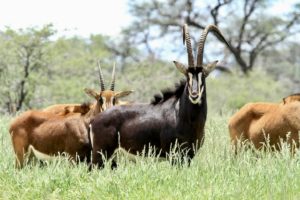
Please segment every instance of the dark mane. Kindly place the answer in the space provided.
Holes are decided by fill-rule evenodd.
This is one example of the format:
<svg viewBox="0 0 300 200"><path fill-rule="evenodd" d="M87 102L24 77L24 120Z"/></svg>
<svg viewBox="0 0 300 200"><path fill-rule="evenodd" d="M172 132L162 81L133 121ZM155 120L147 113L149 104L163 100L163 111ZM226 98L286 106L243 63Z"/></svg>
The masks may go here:
<svg viewBox="0 0 300 200"><path fill-rule="evenodd" d="M184 90L186 84L186 80L182 80L178 83L174 85L176 86L173 88L168 88L161 91L161 94L155 94L152 100L151 99L151 104L154 105L158 105L156 104L162 103L166 101L172 97L176 97L178 99L182 94Z"/></svg>
<svg viewBox="0 0 300 200"><path fill-rule="evenodd" d="M83 108L91 107L89 106L93 104L92 102L83 102L83 104L82 102L80 106Z"/></svg>
<svg viewBox="0 0 300 200"><path fill-rule="evenodd" d="M93 104L90 102L85 102L80 105L81 111L80 111L82 115L83 115L89 112L90 110L90 106Z"/></svg>

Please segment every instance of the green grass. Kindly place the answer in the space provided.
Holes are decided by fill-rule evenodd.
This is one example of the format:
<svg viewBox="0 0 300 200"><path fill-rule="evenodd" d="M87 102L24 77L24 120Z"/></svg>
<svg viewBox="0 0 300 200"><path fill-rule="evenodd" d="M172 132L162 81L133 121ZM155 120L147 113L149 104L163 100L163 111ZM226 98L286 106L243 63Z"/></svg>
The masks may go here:
<svg viewBox="0 0 300 200"><path fill-rule="evenodd" d="M139 158L136 163L127 161L124 157L120 159L119 167L112 171L108 167L102 170L94 170L89 173L86 166L82 164L75 166L69 163L66 159L60 158L42 167L36 164L32 164L19 171L14 168L14 156L8 131L9 117L2 116L0 120L0 139L1 143L0 162L0 199L127 199L300 199L300 157L299 152L292 159L287 148L280 153L254 153L250 151L241 152L236 158L230 150L229 136L227 129L228 116L210 116L206 126L206 138L203 146L192 162L191 167L181 167L171 166L168 161L159 162L154 159Z"/></svg>

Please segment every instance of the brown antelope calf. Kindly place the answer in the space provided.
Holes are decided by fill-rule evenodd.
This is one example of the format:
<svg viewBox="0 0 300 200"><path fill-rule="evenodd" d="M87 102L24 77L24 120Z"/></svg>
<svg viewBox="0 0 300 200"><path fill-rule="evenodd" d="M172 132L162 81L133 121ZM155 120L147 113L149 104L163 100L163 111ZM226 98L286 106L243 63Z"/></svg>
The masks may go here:
<svg viewBox="0 0 300 200"><path fill-rule="evenodd" d="M280 104L272 103L249 103L244 106L229 119L229 130L232 143L234 147L237 152L237 145L240 140L242 142L247 141L251 141L256 149L261 149L266 146L270 146L274 150L280 150L281 141L286 141L290 146L292 150L296 147L299 147L300 116L300 94L293 94L283 99L283 100Z"/></svg>
<svg viewBox="0 0 300 200"><path fill-rule="evenodd" d="M92 119L99 113L106 109L111 107L117 103L119 98L129 95L132 91L115 92L114 89L115 80L114 76L115 70L115 65L113 72L113 78L110 90L105 90L101 69L99 64L99 68L101 91L98 93L90 89L85 89L85 92L97 101L92 106L83 104L78 107L84 110L88 109L89 110L86 114L66 115L60 115L50 112L34 110L28 111L22 114L12 121L9 131L10 132L13 146L16 156L16 166L20 168L23 167L26 154L29 157L35 156L45 158L62 153L67 153L74 161L78 155L80 161L85 158L89 160L91 148L89 137L89 125Z"/></svg>

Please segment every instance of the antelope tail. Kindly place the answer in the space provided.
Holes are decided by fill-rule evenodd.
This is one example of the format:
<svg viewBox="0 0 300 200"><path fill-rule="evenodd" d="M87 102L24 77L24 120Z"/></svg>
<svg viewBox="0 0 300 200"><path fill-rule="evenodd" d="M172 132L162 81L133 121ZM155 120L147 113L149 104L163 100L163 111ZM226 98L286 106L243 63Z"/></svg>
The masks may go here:
<svg viewBox="0 0 300 200"><path fill-rule="evenodd" d="M91 146L93 150L93 145L94 147L93 142L93 137L94 135L92 130L92 126L90 123L89 127L89 131L88 132L89 138L91 145Z"/></svg>

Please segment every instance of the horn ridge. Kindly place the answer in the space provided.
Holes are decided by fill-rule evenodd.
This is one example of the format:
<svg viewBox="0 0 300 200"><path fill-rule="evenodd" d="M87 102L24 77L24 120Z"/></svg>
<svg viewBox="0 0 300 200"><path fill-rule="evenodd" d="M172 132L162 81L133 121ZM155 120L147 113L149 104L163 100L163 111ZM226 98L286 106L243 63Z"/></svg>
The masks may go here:
<svg viewBox="0 0 300 200"><path fill-rule="evenodd" d="M103 76L102 69L101 71L100 59L98 62L98 67L99 79L101 91L104 91L105 89L104 81Z"/></svg>
<svg viewBox="0 0 300 200"><path fill-rule="evenodd" d="M201 35L200 40L198 44L197 65L197 67L202 67L203 61L204 43L205 45L206 38L209 32L213 32L216 37L222 41L230 48L230 46L221 32L218 28L217 26L213 25L208 25L204 30Z"/></svg>
<svg viewBox="0 0 300 200"><path fill-rule="evenodd" d="M116 63L114 62L112 76L111 86L111 90L114 91L115 85L115 71Z"/></svg>
<svg viewBox="0 0 300 200"><path fill-rule="evenodd" d="M188 25L186 24L184 24L183 29L183 41L185 44L187 48L188 60L188 67L194 67L194 61L193 52L192 48L191 41L188 29Z"/></svg>

